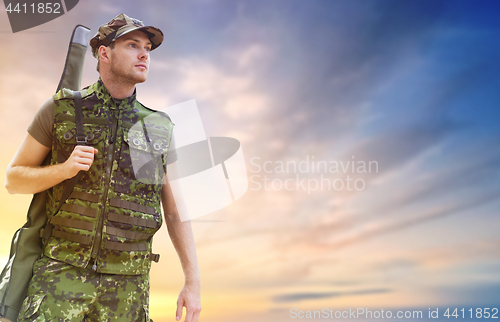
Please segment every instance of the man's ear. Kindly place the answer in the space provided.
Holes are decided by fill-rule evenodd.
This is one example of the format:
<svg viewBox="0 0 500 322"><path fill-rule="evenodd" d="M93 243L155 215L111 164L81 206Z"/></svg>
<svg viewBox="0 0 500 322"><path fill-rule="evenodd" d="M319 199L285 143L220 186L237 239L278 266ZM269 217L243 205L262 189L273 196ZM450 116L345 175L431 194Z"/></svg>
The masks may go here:
<svg viewBox="0 0 500 322"><path fill-rule="evenodd" d="M109 64L110 56L110 50L112 50L108 47L101 45L98 50L98 55L100 60L104 63Z"/></svg>

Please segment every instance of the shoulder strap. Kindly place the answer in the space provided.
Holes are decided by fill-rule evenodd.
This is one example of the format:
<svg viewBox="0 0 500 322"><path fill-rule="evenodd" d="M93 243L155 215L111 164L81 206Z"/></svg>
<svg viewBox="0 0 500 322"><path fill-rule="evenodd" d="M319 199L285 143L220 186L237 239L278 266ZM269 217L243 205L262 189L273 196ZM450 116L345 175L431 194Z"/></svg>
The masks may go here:
<svg viewBox="0 0 500 322"><path fill-rule="evenodd" d="M84 131L83 124L83 116L82 107L83 103L82 101L81 92L79 91L74 91L75 112L76 134L76 139L77 145L86 145L87 141Z"/></svg>
<svg viewBox="0 0 500 322"><path fill-rule="evenodd" d="M76 139L77 145L87 145L87 138L84 131L83 122L83 113L82 108L83 104L80 90L74 92L75 112L76 134ZM78 174L69 180L64 189L61 197L59 205L56 212L56 214L67 199L71 193L74 187L80 178L82 174L81 170Z"/></svg>
<svg viewBox="0 0 500 322"><path fill-rule="evenodd" d="M76 136L77 145L86 145L87 141L83 126L83 102L80 91L74 91L75 112ZM77 175L71 178L66 184L62 193L60 201L54 215L57 213L68 198L82 175L82 170ZM46 242L51 235L54 225L48 222L43 232L43 241Z"/></svg>

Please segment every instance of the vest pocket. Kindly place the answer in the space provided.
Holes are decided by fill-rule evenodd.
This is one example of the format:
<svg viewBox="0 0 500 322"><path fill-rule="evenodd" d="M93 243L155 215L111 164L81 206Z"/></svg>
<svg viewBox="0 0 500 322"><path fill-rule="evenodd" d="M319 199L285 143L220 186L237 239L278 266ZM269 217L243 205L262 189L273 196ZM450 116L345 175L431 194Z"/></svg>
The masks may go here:
<svg viewBox="0 0 500 322"><path fill-rule="evenodd" d="M169 132L160 130L148 129L147 135L142 129L134 126L132 129L125 129L123 137L124 141L122 145L118 161L117 178L115 184L115 191L139 197L142 199L149 199L155 196L158 198L162 186L165 173L165 161L170 141L170 137Z"/></svg>

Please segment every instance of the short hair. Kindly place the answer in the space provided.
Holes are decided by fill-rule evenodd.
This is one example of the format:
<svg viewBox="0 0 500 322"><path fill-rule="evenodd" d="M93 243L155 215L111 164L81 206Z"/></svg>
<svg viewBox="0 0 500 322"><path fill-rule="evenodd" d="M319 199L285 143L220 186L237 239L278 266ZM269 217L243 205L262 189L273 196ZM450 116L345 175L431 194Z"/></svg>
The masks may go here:
<svg viewBox="0 0 500 322"><path fill-rule="evenodd" d="M97 59L98 59L98 60L96 68L96 69L100 74L100 69L99 71L100 66L100 62L99 55ZM112 49L116 48L115 47L115 44L117 44L113 41L107 46L110 47Z"/></svg>

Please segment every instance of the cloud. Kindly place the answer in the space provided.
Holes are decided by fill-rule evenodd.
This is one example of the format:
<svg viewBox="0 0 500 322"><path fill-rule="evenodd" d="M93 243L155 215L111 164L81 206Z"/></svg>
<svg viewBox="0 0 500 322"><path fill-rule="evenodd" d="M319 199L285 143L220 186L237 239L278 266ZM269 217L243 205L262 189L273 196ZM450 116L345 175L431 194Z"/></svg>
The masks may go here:
<svg viewBox="0 0 500 322"><path fill-rule="evenodd" d="M498 303L498 298L500 298L500 283L497 281L489 283L479 282L472 284L449 286L438 287L433 290L437 296L444 296L448 298L448 303L458 306L481 307L497 307Z"/></svg>
<svg viewBox="0 0 500 322"><path fill-rule="evenodd" d="M273 90L282 100L274 102L278 111L285 110L290 115L305 109L308 110L309 124L314 124L314 128L296 128L295 136L305 136L308 140L315 139L322 140L329 137L338 135L353 128L359 121L364 112L365 103L398 72L398 68L415 55L408 51L408 47L414 48L422 45L424 36L431 32L440 10L439 3L416 16L413 8L402 6L396 2L387 3L373 2L361 5L347 2L329 2L319 6L312 3L299 3L293 12L286 12L283 19L272 25L284 36L275 45L274 51L280 54L281 59L272 66L268 77L263 79L262 86ZM283 20L291 21L300 13L301 19L308 22L299 28L294 28L292 33L279 23ZM351 15L346 12L357 13Z"/></svg>
<svg viewBox="0 0 500 322"><path fill-rule="evenodd" d="M346 156L342 159L349 159L353 155L360 160L376 160L379 164L380 168L380 172L387 172L399 167L405 163L415 158L421 153L437 144L448 136L459 129L460 127L450 122L442 121L431 122L427 121L418 123L402 128L371 136L362 141L350 151L346 153Z"/></svg>
<svg viewBox="0 0 500 322"><path fill-rule="evenodd" d="M375 294L379 294L392 292L392 289L366 289L364 290L360 290L337 292L318 292L296 293L286 294L274 296L272 300L275 303L281 303L294 302L306 300L312 300L328 298L334 298L351 296L355 296Z"/></svg>
<svg viewBox="0 0 500 322"><path fill-rule="evenodd" d="M408 218L397 220L391 220L387 222L377 222L373 225L369 225L365 228L349 234L345 237L333 241L327 244L330 251L345 247L356 243L365 242L373 238L396 232L401 230L410 228L425 222L456 214L469 209L473 209L480 206L491 202L500 199L497 193L491 193L472 200L460 201L462 202L457 201L450 205L439 205L432 209L427 210L424 214Z"/></svg>
<svg viewBox="0 0 500 322"><path fill-rule="evenodd" d="M425 168L415 171L402 171L394 181L399 182L405 177L410 179L406 179L407 184L406 189L395 192L390 199L380 200L381 205L372 207L372 211L379 213L385 213L424 202L438 202L447 196L456 195L461 191L467 190L468 198L474 198L474 196L488 194L490 190L498 189L498 184L495 184L495 176L500 170L500 150L496 149L494 143L490 141L490 144L482 144L478 146L465 148L453 155L449 155L438 163L434 160L432 168L428 169L423 165L420 167Z"/></svg>

